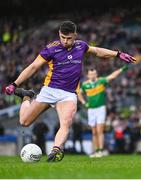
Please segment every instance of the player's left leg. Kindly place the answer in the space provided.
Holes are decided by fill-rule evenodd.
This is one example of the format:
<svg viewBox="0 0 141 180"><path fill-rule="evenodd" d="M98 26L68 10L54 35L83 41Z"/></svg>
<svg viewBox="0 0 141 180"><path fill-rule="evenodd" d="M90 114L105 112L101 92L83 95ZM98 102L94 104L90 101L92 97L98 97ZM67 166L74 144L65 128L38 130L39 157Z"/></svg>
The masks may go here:
<svg viewBox="0 0 141 180"><path fill-rule="evenodd" d="M63 159L64 155L63 150L63 146L65 142L67 139L69 132L70 127L72 124L74 115L75 115L77 109L77 105L76 102L72 101L65 101L63 102L58 102L56 106L57 111L59 118L60 123L60 127L55 137L55 140L53 149L51 153L49 154L48 159L49 162L56 161L61 161Z"/></svg>
<svg viewBox="0 0 141 180"><path fill-rule="evenodd" d="M97 129L97 133L99 145L99 149L103 150L104 146L104 132L105 124L97 124L97 128L96 126Z"/></svg>
<svg viewBox="0 0 141 180"><path fill-rule="evenodd" d="M99 143L97 130L96 126L92 127L91 126L92 132L92 142L94 146L95 152L98 148L99 150Z"/></svg>
<svg viewBox="0 0 141 180"><path fill-rule="evenodd" d="M97 130L97 126L96 125L93 127L91 127L92 133L92 143L94 148L94 152L88 156L91 157L89 158L93 158L96 157L97 153L97 151L99 148L99 142Z"/></svg>
<svg viewBox="0 0 141 180"><path fill-rule="evenodd" d="M96 125L97 119L97 115L96 117L97 111L94 109L96 108L89 108L88 111L88 124L91 128L92 132L92 140L93 150L94 152L88 156L91 158L96 157L97 151L99 148L99 144L97 130Z"/></svg>

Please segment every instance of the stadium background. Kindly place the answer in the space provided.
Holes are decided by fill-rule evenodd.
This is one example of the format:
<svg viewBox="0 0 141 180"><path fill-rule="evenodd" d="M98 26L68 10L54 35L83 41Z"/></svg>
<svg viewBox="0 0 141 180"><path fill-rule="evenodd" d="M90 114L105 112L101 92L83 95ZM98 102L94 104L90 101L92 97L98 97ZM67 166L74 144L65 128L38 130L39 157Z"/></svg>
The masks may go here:
<svg viewBox="0 0 141 180"><path fill-rule="evenodd" d="M14 96L5 96L4 91L5 86L14 81L23 68L30 64L46 43L57 38L58 34L58 26L61 21L68 19L72 20L78 24L78 38L85 40L90 44L111 49L119 49L134 55L138 59L138 63L130 66L128 71L110 84L107 88L107 108L108 110L106 128L106 138L105 145L110 153L141 153L140 142L141 114L141 105L140 101L141 95L140 87L141 81L141 66L140 62L141 48L141 13L140 2L132 1L122 2L118 0L112 1L86 1L57 1L39 0L41 1L13 0L6 0L1 2L0 11L0 87L1 91L0 98L0 123L1 127L0 146L0 150L1 154L11 155L18 154L22 146L26 143L33 142L36 136L32 134L35 123L28 128L22 128L18 122L18 112L20 104L20 99ZM94 57L86 57L84 65L82 80L84 80L85 72L86 68L90 66L96 67L100 75L107 75L124 64L117 60L107 61ZM87 125L87 121L86 110L78 103L78 112L75 118L75 123L70 133L69 139L72 140L76 125L78 126L83 138L89 148L84 150L88 153L92 152L90 143L91 135L90 130ZM49 110L40 117L36 122L44 122L46 125L43 132L46 132L46 140L48 144L48 148L52 145L48 143L53 139L57 126L58 119L54 110ZM33 88L38 92L41 86L46 69L45 67L21 86L27 88ZM75 152L70 141L66 147L66 151L73 153L80 153L80 146L78 145ZM138 145L136 148L136 142Z"/></svg>

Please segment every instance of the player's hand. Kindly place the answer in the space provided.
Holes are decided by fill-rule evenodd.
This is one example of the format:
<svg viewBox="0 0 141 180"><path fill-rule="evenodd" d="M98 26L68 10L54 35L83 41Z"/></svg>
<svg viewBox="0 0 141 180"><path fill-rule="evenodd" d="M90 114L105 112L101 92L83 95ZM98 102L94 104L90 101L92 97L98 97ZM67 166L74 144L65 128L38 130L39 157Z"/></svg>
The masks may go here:
<svg viewBox="0 0 141 180"><path fill-rule="evenodd" d="M135 63L136 61L136 59L132 56L126 53L118 51L117 56L118 57L123 61L125 61L127 63Z"/></svg>
<svg viewBox="0 0 141 180"><path fill-rule="evenodd" d="M17 86L15 83L13 83L11 84L5 88L5 92L8 96L9 95L13 94Z"/></svg>
<svg viewBox="0 0 141 180"><path fill-rule="evenodd" d="M89 108L89 103L87 102L84 104L85 108Z"/></svg>

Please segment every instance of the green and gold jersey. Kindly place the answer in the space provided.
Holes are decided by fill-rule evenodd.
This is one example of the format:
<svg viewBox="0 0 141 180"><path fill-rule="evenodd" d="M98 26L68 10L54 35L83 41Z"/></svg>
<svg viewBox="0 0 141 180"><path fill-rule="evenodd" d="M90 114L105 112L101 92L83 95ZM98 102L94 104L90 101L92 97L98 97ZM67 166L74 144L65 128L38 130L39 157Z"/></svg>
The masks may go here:
<svg viewBox="0 0 141 180"><path fill-rule="evenodd" d="M106 95L105 90L106 86L108 83L108 81L106 77L102 77L97 80L98 81L93 82L87 81L83 82L81 87L82 91L86 94L87 98L87 101L89 105L89 108L94 108L102 106L106 104Z"/></svg>

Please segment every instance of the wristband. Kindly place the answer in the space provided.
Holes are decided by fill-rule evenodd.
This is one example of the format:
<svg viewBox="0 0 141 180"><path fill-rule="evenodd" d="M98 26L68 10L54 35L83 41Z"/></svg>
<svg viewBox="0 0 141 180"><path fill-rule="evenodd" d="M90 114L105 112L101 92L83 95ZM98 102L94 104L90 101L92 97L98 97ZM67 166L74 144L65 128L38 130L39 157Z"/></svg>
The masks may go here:
<svg viewBox="0 0 141 180"><path fill-rule="evenodd" d="M16 87L19 86L14 82L11 84Z"/></svg>
<svg viewBox="0 0 141 180"><path fill-rule="evenodd" d="M116 57L120 57L119 56L121 52L122 51L118 51Z"/></svg>

